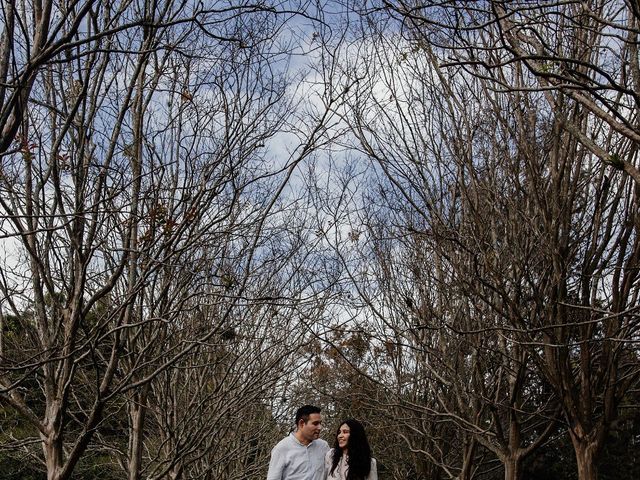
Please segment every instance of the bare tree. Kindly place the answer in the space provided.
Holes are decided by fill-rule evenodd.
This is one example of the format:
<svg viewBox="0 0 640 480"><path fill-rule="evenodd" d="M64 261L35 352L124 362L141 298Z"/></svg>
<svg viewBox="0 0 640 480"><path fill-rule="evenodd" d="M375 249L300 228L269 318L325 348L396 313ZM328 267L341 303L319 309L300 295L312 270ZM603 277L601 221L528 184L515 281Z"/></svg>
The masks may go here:
<svg viewBox="0 0 640 480"><path fill-rule="evenodd" d="M170 471L175 477L193 452L180 452L169 442L157 463L145 466L142 449L151 400L190 360L197 367L196 354L203 354L202 374L220 364L206 347L234 326L233 318L252 318L262 330L279 325L263 309L238 317L238 311L250 305L270 305L282 295L297 294L289 308L298 303L303 287L252 286L262 274L294 271L289 259L295 258L295 231L285 228L281 196L298 164L312 153L322 138L329 107L298 125L286 157L275 160L267 156L267 144L278 132L290 131L296 98L289 74L273 66L287 60L297 39L283 31L288 18L304 11L274 4L222 2L206 7L171 1L114 4L87 2L81 5L35 4L31 12L4 1L5 20L0 69L2 76L2 234L9 248L2 265L3 311L12 312L24 335L5 344L4 329L0 362L0 401L29 422L28 434L14 440L15 448L25 448L42 463L49 479L69 479L86 452L99 448L93 443L127 411L131 435L121 457L129 478L139 478L143 469L160 475ZM257 378L264 374L267 387L293 347L283 345L271 364L267 354L242 361L244 366L253 359ZM212 304L196 331L191 322L199 302ZM247 370L239 366L233 381L246 378ZM279 250L266 248L281 232L280 239ZM261 344L255 337L238 354ZM305 279L291 273L286 280L301 282Z"/></svg>
<svg viewBox="0 0 640 480"><path fill-rule="evenodd" d="M584 22L598 21L599 29L574 25L562 35L551 35L548 30L564 26L549 11L535 7L503 12L500 2L485 2L476 7L397 5L390 10L404 21L406 40L397 39L398 49L384 48L389 60L381 71L383 81L366 84L355 93L351 121L365 154L376 161L377 169L412 213L408 222L397 221L411 235L420 235L434 250L433 269L447 273L433 296L454 289L457 301L436 298L431 304L442 305L442 299L460 315L474 314L469 324L459 324L436 308L436 315L463 338L477 332L502 337L508 353L497 342L491 350L503 356L502 371L511 375L511 410L517 418L526 388L521 382L520 365L531 372L534 365L559 399L576 453L580 479L596 478L596 459L622 399L638 377L637 358L633 345L637 340L637 185L634 172L636 157L633 132L625 129L636 120L634 92L590 84L589 91L607 105L606 117L576 89L578 73L572 72L569 84L558 84L528 68L535 59L519 57L513 62L510 35L529 29L529 40L544 39L546 48L576 49L563 54L566 63L586 68L584 82L595 70L593 57L585 67L581 56L608 49L611 30L619 27L615 16L607 29L602 17L585 14ZM614 56L622 65L631 46L626 34L618 36ZM435 96L420 76L439 79L440 93ZM624 171L623 175L609 169L612 157L627 160L614 166ZM569 12L561 10L562 19L571 23ZM623 68L614 78L628 79ZM487 386L475 385L474 395ZM417 72L408 79L401 74ZM424 63L430 68L415 68Z"/></svg>

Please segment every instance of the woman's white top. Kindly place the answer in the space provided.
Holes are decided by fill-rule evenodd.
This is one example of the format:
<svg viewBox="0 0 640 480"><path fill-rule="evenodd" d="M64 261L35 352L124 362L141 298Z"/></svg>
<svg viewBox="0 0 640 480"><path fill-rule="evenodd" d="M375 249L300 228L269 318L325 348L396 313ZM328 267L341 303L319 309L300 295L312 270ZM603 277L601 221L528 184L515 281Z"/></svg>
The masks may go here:
<svg viewBox="0 0 640 480"><path fill-rule="evenodd" d="M331 471L334 449L330 449L325 456L325 462L326 480L346 480L348 469L348 456L342 456L332 475ZM376 459L371 458L371 467L369 475L367 476L365 480L378 480Z"/></svg>

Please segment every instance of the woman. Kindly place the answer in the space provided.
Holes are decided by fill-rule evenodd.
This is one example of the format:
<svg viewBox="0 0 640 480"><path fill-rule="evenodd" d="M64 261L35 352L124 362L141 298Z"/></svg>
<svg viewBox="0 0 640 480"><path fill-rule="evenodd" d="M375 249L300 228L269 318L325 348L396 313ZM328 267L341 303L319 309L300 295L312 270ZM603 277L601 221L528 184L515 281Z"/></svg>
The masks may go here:
<svg viewBox="0 0 640 480"><path fill-rule="evenodd" d="M362 424L355 419L346 419L338 429L333 449L329 450L325 457L325 469L327 473L326 480L378 480L376 461L371 455L371 450Z"/></svg>

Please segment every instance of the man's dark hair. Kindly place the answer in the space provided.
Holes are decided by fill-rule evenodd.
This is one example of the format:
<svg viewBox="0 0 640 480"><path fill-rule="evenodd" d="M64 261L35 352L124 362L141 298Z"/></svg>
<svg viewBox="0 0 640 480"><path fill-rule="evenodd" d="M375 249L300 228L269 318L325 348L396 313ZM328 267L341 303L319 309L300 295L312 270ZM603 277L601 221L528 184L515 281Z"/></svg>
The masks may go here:
<svg viewBox="0 0 640 480"><path fill-rule="evenodd" d="M295 416L295 422L296 428L302 418L306 424L307 423L310 415L316 413L321 413L321 408L311 405L304 405L297 409Z"/></svg>

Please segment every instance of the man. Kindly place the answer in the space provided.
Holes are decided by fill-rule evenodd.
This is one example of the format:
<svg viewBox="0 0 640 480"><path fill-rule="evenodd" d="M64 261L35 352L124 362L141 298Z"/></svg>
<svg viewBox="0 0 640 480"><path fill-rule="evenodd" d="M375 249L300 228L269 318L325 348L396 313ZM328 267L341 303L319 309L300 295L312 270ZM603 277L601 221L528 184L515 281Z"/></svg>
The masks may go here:
<svg viewBox="0 0 640 480"><path fill-rule="evenodd" d="M327 442L319 438L322 427L321 409L311 405L304 405L297 410L295 416L296 430L280 441L272 450L267 480L324 480L324 458L329 446Z"/></svg>

